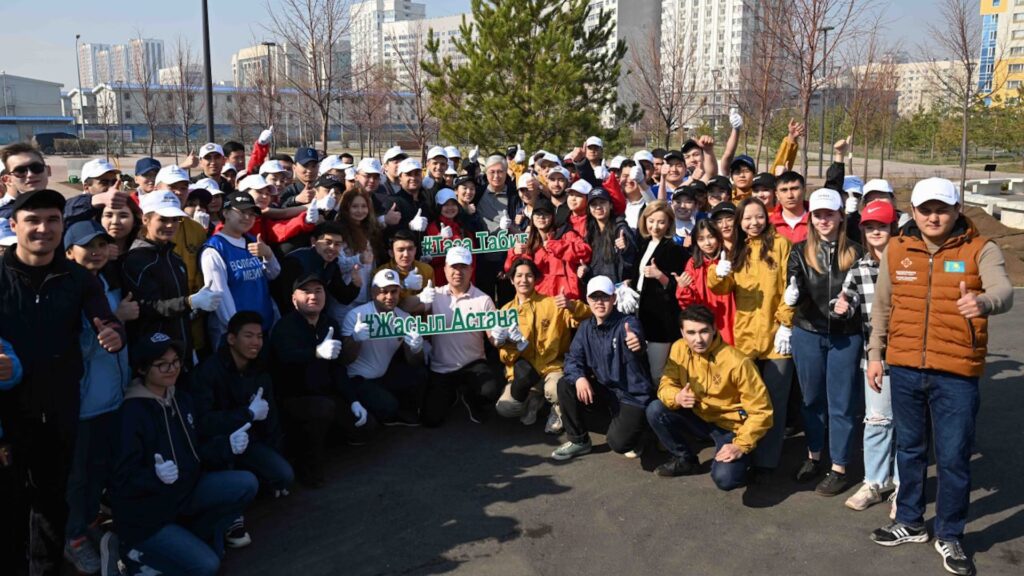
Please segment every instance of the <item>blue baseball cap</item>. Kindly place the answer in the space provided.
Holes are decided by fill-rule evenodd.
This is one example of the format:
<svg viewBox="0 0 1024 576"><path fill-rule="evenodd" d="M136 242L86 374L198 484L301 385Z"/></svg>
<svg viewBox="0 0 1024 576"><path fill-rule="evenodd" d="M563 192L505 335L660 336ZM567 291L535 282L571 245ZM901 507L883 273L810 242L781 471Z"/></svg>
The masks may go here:
<svg viewBox="0 0 1024 576"><path fill-rule="evenodd" d="M320 158L316 150L310 147L297 148L294 158L295 164L304 165L310 162L319 162Z"/></svg>
<svg viewBox="0 0 1024 576"><path fill-rule="evenodd" d="M756 173L756 164L753 158L746 154L735 157L735 158L730 165L730 171L734 171L740 167L744 166L748 167L751 171Z"/></svg>
<svg viewBox="0 0 1024 576"><path fill-rule="evenodd" d="M107 237L108 241L112 241L112 238L99 223L94 220L84 220L75 223L70 226L66 232L64 238L64 244L65 250L69 249L73 246L86 246L95 238L99 236Z"/></svg>
<svg viewBox="0 0 1024 576"><path fill-rule="evenodd" d="M142 175L154 171L159 171L162 167L161 163L155 159L150 157L146 157L138 160L135 165L135 175Z"/></svg>

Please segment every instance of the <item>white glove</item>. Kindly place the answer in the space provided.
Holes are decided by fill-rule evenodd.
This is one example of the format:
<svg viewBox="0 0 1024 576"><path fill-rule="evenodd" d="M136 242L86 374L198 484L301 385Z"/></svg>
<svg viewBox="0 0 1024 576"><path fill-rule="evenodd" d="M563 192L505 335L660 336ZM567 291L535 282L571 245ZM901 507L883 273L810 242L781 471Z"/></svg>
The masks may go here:
<svg viewBox="0 0 1024 576"><path fill-rule="evenodd" d="M337 204L337 200L336 195L332 193L328 193L327 195L322 198L317 200L316 203L318 210L321 210L325 212L328 212L334 209Z"/></svg>
<svg viewBox="0 0 1024 576"><path fill-rule="evenodd" d="M855 194L850 193L845 203L845 210L846 214L852 214L858 211L858 198Z"/></svg>
<svg viewBox="0 0 1024 576"><path fill-rule="evenodd" d="M378 225L382 227L386 227L386 223L385 216L383 215L379 215L377 218Z"/></svg>
<svg viewBox="0 0 1024 576"><path fill-rule="evenodd" d="M601 165L594 169L595 179L602 182L608 178L609 174L608 170L605 166Z"/></svg>
<svg viewBox="0 0 1024 576"><path fill-rule="evenodd" d="M403 340L406 345L412 353L419 353L423 347L423 337L419 334L418 330L413 330L408 332L404 335Z"/></svg>
<svg viewBox="0 0 1024 576"><path fill-rule="evenodd" d="M738 131L742 128L743 124L743 119L736 108L731 108L729 112L729 120L732 128Z"/></svg>
<svg viewBox="0 0 1024 576"><path fill-rule="evenodd" d="M508 335L508 340L512 342L518 343L525 339L518 324L519 323L514 323L507 329Z"/></svg>
<svg viewBox="0 0 1024 576"><path fill-rule="evenodd" d="M231 448L233 454L238 455L244 453L248 446L249 442L249 436L247 432L251 427L251 423L247 423L234 432L229 436L229 440Z"/></svg>
<svg viewBox="0 0 1024 576"><path fill-rule="evenodd" d="M472 163L477 163L479 158L479 146L475 146L470 152L468 156L468 160Z"/></svg>
<svg viewBox="0 0 1024 576"><path fill-rule="evenodd" d="M308 205L305 216L305 221L309 224L316 224L319 219L319 211L317 206L317 202L312 202Z"/></svg>
<svg viewBox="0 0 1024 576"><path fill-rule="evenodd" d="M369 340L370 336L370 329L368 324L363 321L362 313L357 313L356 322L353 328L353 339L358 342L363 342Z"/></svg>
<svg viewBox="0 0 1024 576"><path fill-rule="evenodd" d="M426 190L431 188L435 185L435 181L430 175L424 175L421 182L421 187Z"/></svg>
<svg viewBox="0 0 1024 576"><path fill-rule="evenodd" d="M499 327L491 330L490 334L494 342L495 346L500 346L504 344L508 339L508 329Z"/></svg>
<svg viewBox="0 0 1024 576"><path fill-rule="evenodd" d="M774 346L775 352L781 355L791 355L791 345L790 341L792 333L791 328L784 326L780 326L777 331L774 341Z"/></svg>
<svg viewBox="0 0 1024 576"><path fill-rule="evenodd" d="M422 209L419 209L414 217L410 220L409 225L410 230L417 232L423 232L427 229L428 221L426 217L422 215Z"/></svg>
<svg viewBox="0 0 1024 576"><path fill-rule="evenodd" d="M267 129L263 130L260 134L258 138L258 143L262 145L268 145L273 137L273 124Z"/></svg>
<svg viewBox="0 0 1024 576"><path fill-rule="evenodd" d="M329 327L328 331L324 339L316 348L316 357L327 360L335 360L340 354L342 346L342 342L333 338L334 332L333 327Z"/></svg>
<svg viewBox="0 0 1024 576"><path fill-rule="evenodd" d="M359 254L351 256L340 255L337 260L340 270L346 273L351 271L357 265L361 263L361 258Z"/></svg>
<svg viewBox="0 0 1024 576"><path fill-rule="evenodd" d="M198 208L197 208L192 217L193 220L198 223L204 228L208 228L210 223L210 214Z"/></svg>
<svg viewBox="0 0 1024 576"><path fill-rule="evenodd" d="M622 314L634 314L638 308L639 294L629 286L625 284L622 284L616 288L617 308Z"/></svg>
<svg viewBox="0 0 1024 576"><path fill-rule="evenodd" d="M502 209L499 213L498 224L498 230L508 230L510 227L512 222L508 215L507 210Z"/></svg>
<svg viewBox="0 0 1024 576"><path fill-rule="evenodd" d="M513 161L516 163L521 164L525 162L526 158L526 154L524 149L521 146L517 146L518 149L514 157Z"/></svg>
<svg viewBox="0 0 1024 576"><path fill-rule="evenodd" d="M261 421L266 419L269 411L269 403L263 397L263 388L260 387L250 403L248 409L252 413L254 421Z"/></svg>
<svg viewBox="0 0 1024 576"><path fill-rule="evenodd" d="M716 266L716 275L720 278L726 278L732 271L731 263L728 259L728 255L724 249L720 255L720 259Z"/></svg>
<svg viewBox="0 0 1024 576"><path fill-rule="evenodd" d="M447 225L442 225L440 231L440 236L445 239L451 239L454 235L453 231L451 227Z"/></svg>
<svg viewBox="0 0 1024 576"><path fill-rule="evenodd" d="M366 424L368 417L368 413L359 401L356 401L351 404L351 410L356 420L354 424L357 427L361 427Z"/></svg>
<svg viewBox="0 0 1024 576"><path fill-rule="evenodd" d="M169 461L165 462L162 456L158 454L154 454L155 472L160 481L168 485L172 484L177 481L179 474L178 467L174 461Z"/></svg>
<svg viewBox="0 0 1024 576"><path fill-rule="evenodd" d="M786 305L791 307L796 306L799 299L800 293L795 276L793 276L784 292L783 300Z"/></svg>
<svg viewBox="0 0 1024 576"><path fill-rule="evenodd" d="M418 272L416 268L406 276L404 283L404 289L417 291L423 289L423 281L422 277Z"/></svg>
<svg viewBox="0 0 1024 576"><path fill-rule="evenodd" d="M210 312L216 311L220 307L222 298L222 293L211 290L208 284L189 297L190 306L194 309Z"/></svg>
<svg viewBox="0 0 1024 576"><path fill-rule="evenodd" d="M436 290L432 284L432 280L428 280L426 287L418 294L419 301L424 304L432 305L436 294Z"/></svg>

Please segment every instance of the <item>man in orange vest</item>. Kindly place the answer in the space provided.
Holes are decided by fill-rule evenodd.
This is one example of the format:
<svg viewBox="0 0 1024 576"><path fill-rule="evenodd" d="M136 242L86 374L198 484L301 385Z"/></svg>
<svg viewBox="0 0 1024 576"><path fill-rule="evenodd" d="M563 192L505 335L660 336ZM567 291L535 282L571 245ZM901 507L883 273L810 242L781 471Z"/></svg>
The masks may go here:
<svg viewBox="0 0 1024 576"><path fill-rule="evenodd" d="M916 183L911 198L914 219L889 244L881 260L872 311L872 330L868 348L868 384L878 393L881 389L884 359L890 368L890 381L900 483L897 496L895 522L870 534L873 541L886 547L911 542L927 542L930 538L924 524L925 498L929 440L925 413L931 412L938 477L938 492L936 497L935 544L948 573L968 575L974 572L973 560L963 550L962 541L968 510L970 487L970 458L975 432L975 420L979 404L979 378L984 372L987 343L987 316L1006 312L1012 306L1013 290L1005 269L1003 254L996 244L981 236L969 218L961 213L959 194L951 181L931 177Z"/></svg>

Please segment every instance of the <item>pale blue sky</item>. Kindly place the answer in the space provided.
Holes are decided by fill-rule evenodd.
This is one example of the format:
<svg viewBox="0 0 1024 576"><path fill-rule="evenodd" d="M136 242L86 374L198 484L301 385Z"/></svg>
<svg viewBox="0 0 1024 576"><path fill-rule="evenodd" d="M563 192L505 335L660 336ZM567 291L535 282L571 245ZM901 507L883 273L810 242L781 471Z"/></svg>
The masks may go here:
<svg viewBox="0 0 1024 576"><path fill-rule="evenodd" d="M144 36L164 39L168 50L179 35L188 40L198 49L201 41L200 0L184 0L177 2L156 0L0 0L0 22L4 22L4 30L0 37L0 69L12 74L62 82L68 90L76 85L74 35L81 34L81 42L122 43L135 36L135 29L142 29ZM214 80L230 79L230 57L237 50L265 36L260 24L265 18L264 0L209 0ZM915 54L918 45L926 36L926 22L932 21L934 0L903 0L889 4L887 15L888 27L894 37L899 37L908 51ZM426 2L428 16L444 16L469 10L469 0L421 0Z"/></svg>

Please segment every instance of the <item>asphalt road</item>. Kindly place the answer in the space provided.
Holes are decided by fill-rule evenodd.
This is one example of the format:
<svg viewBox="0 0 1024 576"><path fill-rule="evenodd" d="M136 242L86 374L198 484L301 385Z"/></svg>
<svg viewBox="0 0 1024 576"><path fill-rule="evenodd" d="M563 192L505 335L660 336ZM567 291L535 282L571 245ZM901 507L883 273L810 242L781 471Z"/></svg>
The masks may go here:
<svg viewBox="0 0 1024 576"><path fill-rule="evenodd" d="M483 426L470 423L458 406L441 429L387 429L367 447L338 447L329 467L327 487L314 491L298 487L290 497L280 500L259 499L246 518L254 543L246 549L228 552L228 573L254 575L420 575L439 574L508 575L755 574L818 575L944 574L940 558L931 545L907 544L892 550L869 542L868 533L887 522L888 506L883 503L861 513L843 507L845 497L823 498L789 479L804 451L802 436L787 440L783 464L773 485L720 493L707 475L670 479L657 478L651 471L666 458L651 445L639 462L611 453L596 434L594 453L562 464L547 457L560 440L542 433L542 420L529 430L516 421L492 420ZM1018 309L992 321L989 364L983 383L966 547L974 552L979 574L1024 574L1024 452L1021 422L1024 340L1018 331L1024 320L1024 291L1017 291ZM935 497L934 466L929 481L929 502ZM712 457L711 448L700 453L702 462Z"/></svg>

